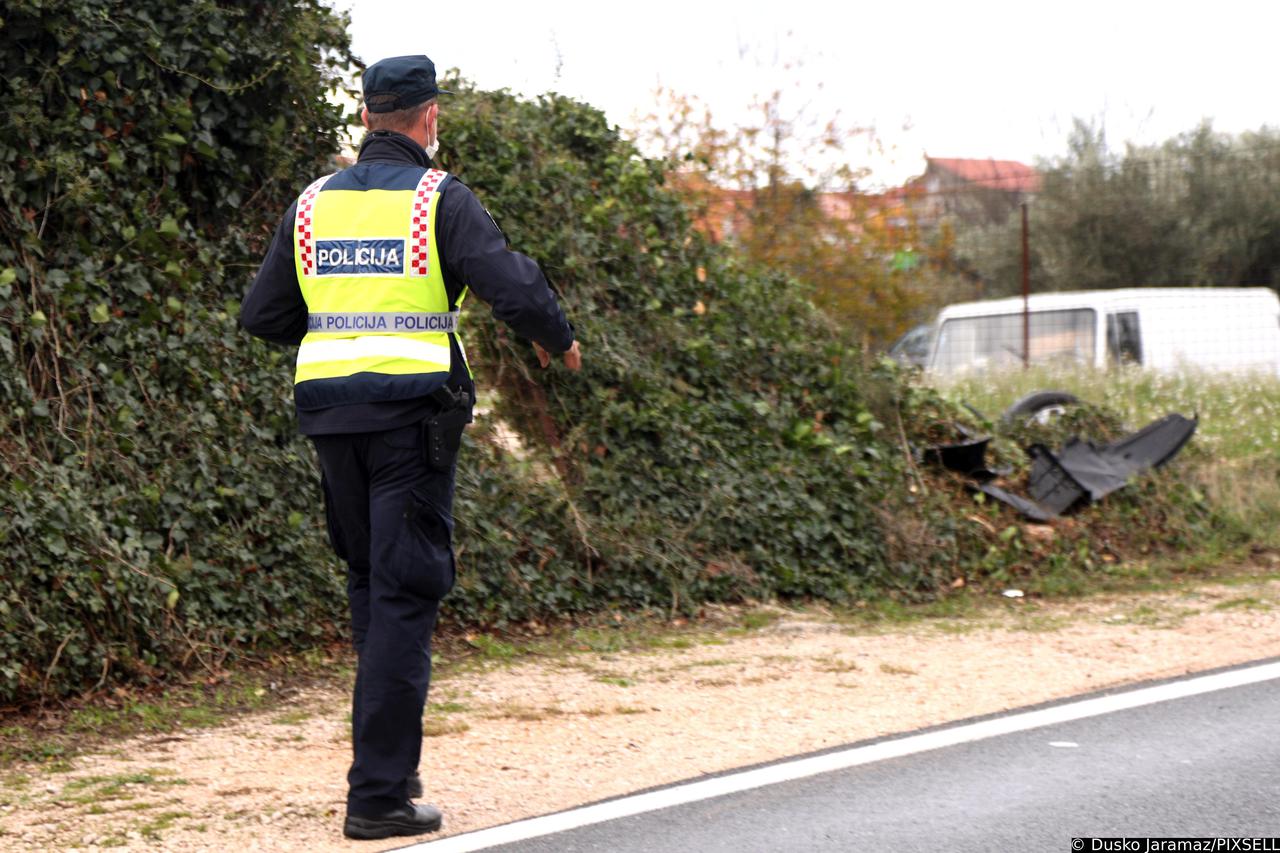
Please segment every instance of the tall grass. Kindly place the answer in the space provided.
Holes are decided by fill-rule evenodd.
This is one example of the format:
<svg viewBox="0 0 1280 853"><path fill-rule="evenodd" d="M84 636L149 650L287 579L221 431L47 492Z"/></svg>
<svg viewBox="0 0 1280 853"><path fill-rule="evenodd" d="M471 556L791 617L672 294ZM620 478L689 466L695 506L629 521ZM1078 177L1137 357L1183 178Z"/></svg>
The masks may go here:
<svg viewBox="0 0 1280 853"><path fill-rule="evenodd" d="M1035 391L1051 389L1069 391L1085 401L1111 409L1135 429L1171 411L1201 418L1196 440L1221 459L1240 460L1261 457L1275 457L1280 451L1280 378L1270 374L1229 375L1200 372L1163 373L1135 368L1109 371L1035 368L971 376L953 380L937 379L933 383L946 397L969 404L994 418L1018 398Z"/></svg>

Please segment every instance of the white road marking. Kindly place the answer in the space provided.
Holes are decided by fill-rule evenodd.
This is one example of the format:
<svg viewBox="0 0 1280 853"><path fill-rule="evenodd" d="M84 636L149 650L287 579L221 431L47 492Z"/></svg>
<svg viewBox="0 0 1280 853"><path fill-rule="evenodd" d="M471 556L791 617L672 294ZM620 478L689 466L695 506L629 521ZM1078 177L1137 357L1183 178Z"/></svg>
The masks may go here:
<svg viewBox="0 0 1280 853"><path fill-rule="evenodd" d="M683 784L476 831L397 849L425 853L463 853L558 833L585 826L880 761L1148 705L1280 678L1280 662L1272 662L1049 707L918 734Z"/></svg>
<svg viewBox="0 0 1280 853"><path fill-rule="evenodd" d="M1080 744L1070 741L1051 741L1048 745L1055 748L1078 748Z"/></svg>

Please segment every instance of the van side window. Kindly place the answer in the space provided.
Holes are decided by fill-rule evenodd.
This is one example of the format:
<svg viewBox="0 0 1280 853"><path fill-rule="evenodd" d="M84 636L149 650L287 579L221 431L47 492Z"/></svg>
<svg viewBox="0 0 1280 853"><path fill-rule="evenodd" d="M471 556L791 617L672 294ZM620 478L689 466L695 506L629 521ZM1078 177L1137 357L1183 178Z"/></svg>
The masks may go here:
<svg viewBox="0 0 1280 853"><path fill-rule="evenodd" d="M1124 312L1107 315L1107 343L1109 364L1115 365L1128 364L1143 364L1141 337L1137 312Z"/></svg>
<svg viewBox="0 0 1280 853"><path fill-rule="evenodd" d="M1094 361L1097 313L1092 308L1032 311L1027 319L1026 338L1024 342L1024 315L1020 313L951 318L943 321L930 368L941 373L955 373L975 369L1000 368L1024 364L1024 359L1033 364L1090 364ZM1029 344L1029 352L1024 352L1024 347Z"/></svg>

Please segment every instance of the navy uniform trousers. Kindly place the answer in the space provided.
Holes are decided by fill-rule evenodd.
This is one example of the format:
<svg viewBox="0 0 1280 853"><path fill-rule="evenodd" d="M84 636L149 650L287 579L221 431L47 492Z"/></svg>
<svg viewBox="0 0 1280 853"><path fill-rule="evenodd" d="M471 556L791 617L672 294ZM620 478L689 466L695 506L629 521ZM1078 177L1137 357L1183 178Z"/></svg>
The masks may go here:
<svg viewBox="0 0 1280 853"><path fill-rule="evenodd" d="M430 649L440 601L455 583L455 568L451 543L454 472L441 473L427 466L421 424L380 432L312 436L322 469L329 533L335 552L348 563L348 591L353 640L358 662L352 708L353 762L349 772L348 814L374 816L406 803L406 779L417 769L421 751L423 711L431 672Z"/></svg>

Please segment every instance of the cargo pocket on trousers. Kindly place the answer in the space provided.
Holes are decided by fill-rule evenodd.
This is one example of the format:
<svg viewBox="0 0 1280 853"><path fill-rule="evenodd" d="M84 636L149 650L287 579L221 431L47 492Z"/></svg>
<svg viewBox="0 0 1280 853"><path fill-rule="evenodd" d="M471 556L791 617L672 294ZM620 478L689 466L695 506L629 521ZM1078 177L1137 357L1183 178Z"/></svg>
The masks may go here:
<svg viewBox="0 0 1280 853"><path fill-rule="evenodd" d="M453 521L431 501L414 490L411 494L394 550L395 573L404 589L424 598L434 600L442 599L453 587L457 575L452 544Z"/></svg>
<svg viewBox="0 0 1280 853"><path fill-rule="evenodd" d="M339 559L346 561L348 558L346 545L332 505L332 497L326 479L322 473L321 487L322 486L326 527L330 545Z"/></svg>

